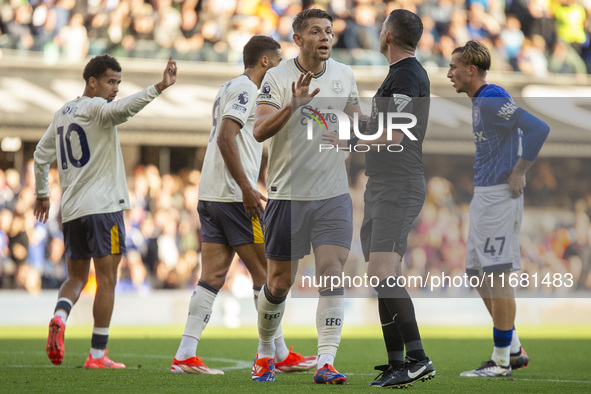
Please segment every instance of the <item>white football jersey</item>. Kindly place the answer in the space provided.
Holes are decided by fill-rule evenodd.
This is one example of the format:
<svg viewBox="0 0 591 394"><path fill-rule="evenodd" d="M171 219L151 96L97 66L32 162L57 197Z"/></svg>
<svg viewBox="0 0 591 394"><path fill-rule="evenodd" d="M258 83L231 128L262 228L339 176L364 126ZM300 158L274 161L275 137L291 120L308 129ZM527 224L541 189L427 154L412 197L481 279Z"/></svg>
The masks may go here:
<svg viewBox="0 0 591 394"><path fill-rule="evenodd" d="M242 191L230 173L225 163L217 142L223 119L229 119L241 125L241 131L236 137L241 163L247 177L253 187L257 189L257 183L264 145L256 141L253 135L254 117L254 110L256 101L257 87L246 75L242 75L223 84L215 99L213 107L213 121L209 140L203 164L199 187L199 199L206 201L229 202L242 202Z"/></svg>
<svg viewBox="0 0 591 394"><path fill-rule="evenodd" d="M100 97L83 96L69 102L54 114L53 120L38 144L34 153L36 183L35 188L37 197L49 197L48 176L50 164L57 159L60 183L62 191L62 222L67 222L88 215L114 212L129 209L130 205L123 159L116 126L126 121L137 113L158 96L160 96L153 85L133 95L113 102Z"/></svg>
<svg viewBox="0 0 591 394"><path fill-rule="evenodd" d="M270 139L268 164L267 189L269 198L283 200L301 200L308 201L332 198L349 192L349 188L345 163L346 153L342 151L338 152L334 149L329 151L320 151L319 147L322 142L322 133L338 131L338 122L335 116L323 114L321 110L329 108L344 111L346 106L357 103L358 92L353 72L350 67L330 59L325 62L323 70L314 76L310 84L309 91L320 90L316 97L306 106L293 109L291 118L283 128ZM297 81L301 74L306 72L296 58L285 62L267 72L262 84L256 105L269 105L281 109L292 100L292 83ZM308 139L308 122L319 122L321 117L328 127L323 125Z"/></svg>

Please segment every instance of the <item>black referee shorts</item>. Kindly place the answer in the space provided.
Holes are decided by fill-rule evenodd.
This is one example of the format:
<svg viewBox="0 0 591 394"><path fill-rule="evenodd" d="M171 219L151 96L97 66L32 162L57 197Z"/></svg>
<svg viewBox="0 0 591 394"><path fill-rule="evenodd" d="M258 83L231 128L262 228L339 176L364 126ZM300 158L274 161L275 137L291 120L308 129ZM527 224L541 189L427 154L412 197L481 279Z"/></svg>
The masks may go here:
<svg viewBox="0 0 591 394"><path fill-rule="evenodd" d="M364 217L360 237L365 260L369 262L369 255L373 252L395 252L401 256L405 253L407 245L407 238L413 223L420 213L425 200L426 189L423 175L398 181L391 179L386 180L382 179L369 178L364 196Z"/></svg>

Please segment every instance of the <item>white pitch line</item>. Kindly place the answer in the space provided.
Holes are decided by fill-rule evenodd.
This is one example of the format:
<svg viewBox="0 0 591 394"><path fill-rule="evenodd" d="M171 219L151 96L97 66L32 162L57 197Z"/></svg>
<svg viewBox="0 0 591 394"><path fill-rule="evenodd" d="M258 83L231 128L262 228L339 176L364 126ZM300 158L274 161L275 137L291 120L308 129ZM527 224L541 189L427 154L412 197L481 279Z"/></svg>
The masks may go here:
<svg viewBox="0 0 591 394"><path fill-rule="evenodd" d="M519 381L540 382L563 383L590 384L591 386L591 381L587 380L571 380L549 379L541 379L519 378L512 378L502 379L505 380L514 380ZM209 358L213 361L228 362L233 362L237 364L229 367L218 368L225 371L230 370L251 369L251 365L250 362L244 360L240 360L216 358ZM0 366L0 368L25 368L29 369L36 368L60 368L52 365L3 365L5 366ZM376 374L343 372L347 376L373 376ZM149 368L127 367L126 370L157 370L162 368ZM451 377L437 375L436 379L448 379ZM159 356L151 355L150 358L164 358L163 356ZM65 368L79 368L79 366L67 367ZM490 378L487 380L493 380L499 378Z"/></svg>
<svg viewBox="0 0 591 394"><path fill-rule="evenodd" d="M253 361L224 358L208 357L208 361L213 361L225 363L233 363L234 365L218 368L221 370L251 370ZM572 380L550 379L541 379L521 378L513 376L511 379L522 381L560 383L591 384L591 380ZM139 359L143 358L169 360L171 356L143 354L140 355L136 354L124 353L117 355L129 358L135 358ZM56 366L50 365L5 365L0 368L57 368ZM365 373L343 372L345 375L354 376L375 376L375 373ZM19 351L12 351L0 350L0 354L25 354L25 352ZM37 351L32 352L26 352L27 355L41 355L45 356L45 352ZM127 367L126 369L138 370L141 369L147 370L152 369L156 370L161 368L147 368ZM68 353L71 355L83 357L87 353ZM445 376L437 375L436 378L442 379L451 378ZM72 368L79 368L77 366Z"/></svg>

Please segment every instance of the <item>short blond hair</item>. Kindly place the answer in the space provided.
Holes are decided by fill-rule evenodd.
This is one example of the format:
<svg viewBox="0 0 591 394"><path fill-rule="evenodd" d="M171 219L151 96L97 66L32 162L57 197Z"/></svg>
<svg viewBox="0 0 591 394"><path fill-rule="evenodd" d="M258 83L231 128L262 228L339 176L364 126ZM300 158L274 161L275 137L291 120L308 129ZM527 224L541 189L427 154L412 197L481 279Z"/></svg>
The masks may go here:
<svg viewBox="0 0 591 394"><path fill-rule="evenodd" d="M466 65L473 65L483 71L489 71L491 64L491 58L490 53L486 46L476 41L468 41L464 46L456 48L452 53L452 55L458 53L461 55L457 59Z"/></svg>

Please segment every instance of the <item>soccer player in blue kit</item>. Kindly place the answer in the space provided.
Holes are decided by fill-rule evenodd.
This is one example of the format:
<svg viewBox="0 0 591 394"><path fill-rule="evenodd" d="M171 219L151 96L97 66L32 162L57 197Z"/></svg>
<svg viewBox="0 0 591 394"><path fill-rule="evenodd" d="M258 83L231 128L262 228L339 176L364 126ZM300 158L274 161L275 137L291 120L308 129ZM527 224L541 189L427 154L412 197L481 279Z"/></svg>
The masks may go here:
<svg viewBox="0 0 591 394"><path fill-rule="evenodd" d="M472 100L473 131L476 148L476 158L474 166L474 181L475 189L469 212L470 220L466 260L466 274L482 276L485 286L477 289L493 319L494 350L491 359L476 369L460 373L465 377L483 377L512 376L512 370L526 367L530 360L522 347L514 327L516 308L514 289L507 284L510 271L521 270L519 235L524 202L523 191L526 184L525 174L536 158L549 132L549 125L516 105L506 90L499 86L487 83L486 76L491 64L490 53L485 46L475 41L468 41L465 46L456 48L453 52L447 76L458 93L466 93ZM503 277L505 286L500 285Z"/></svg>

